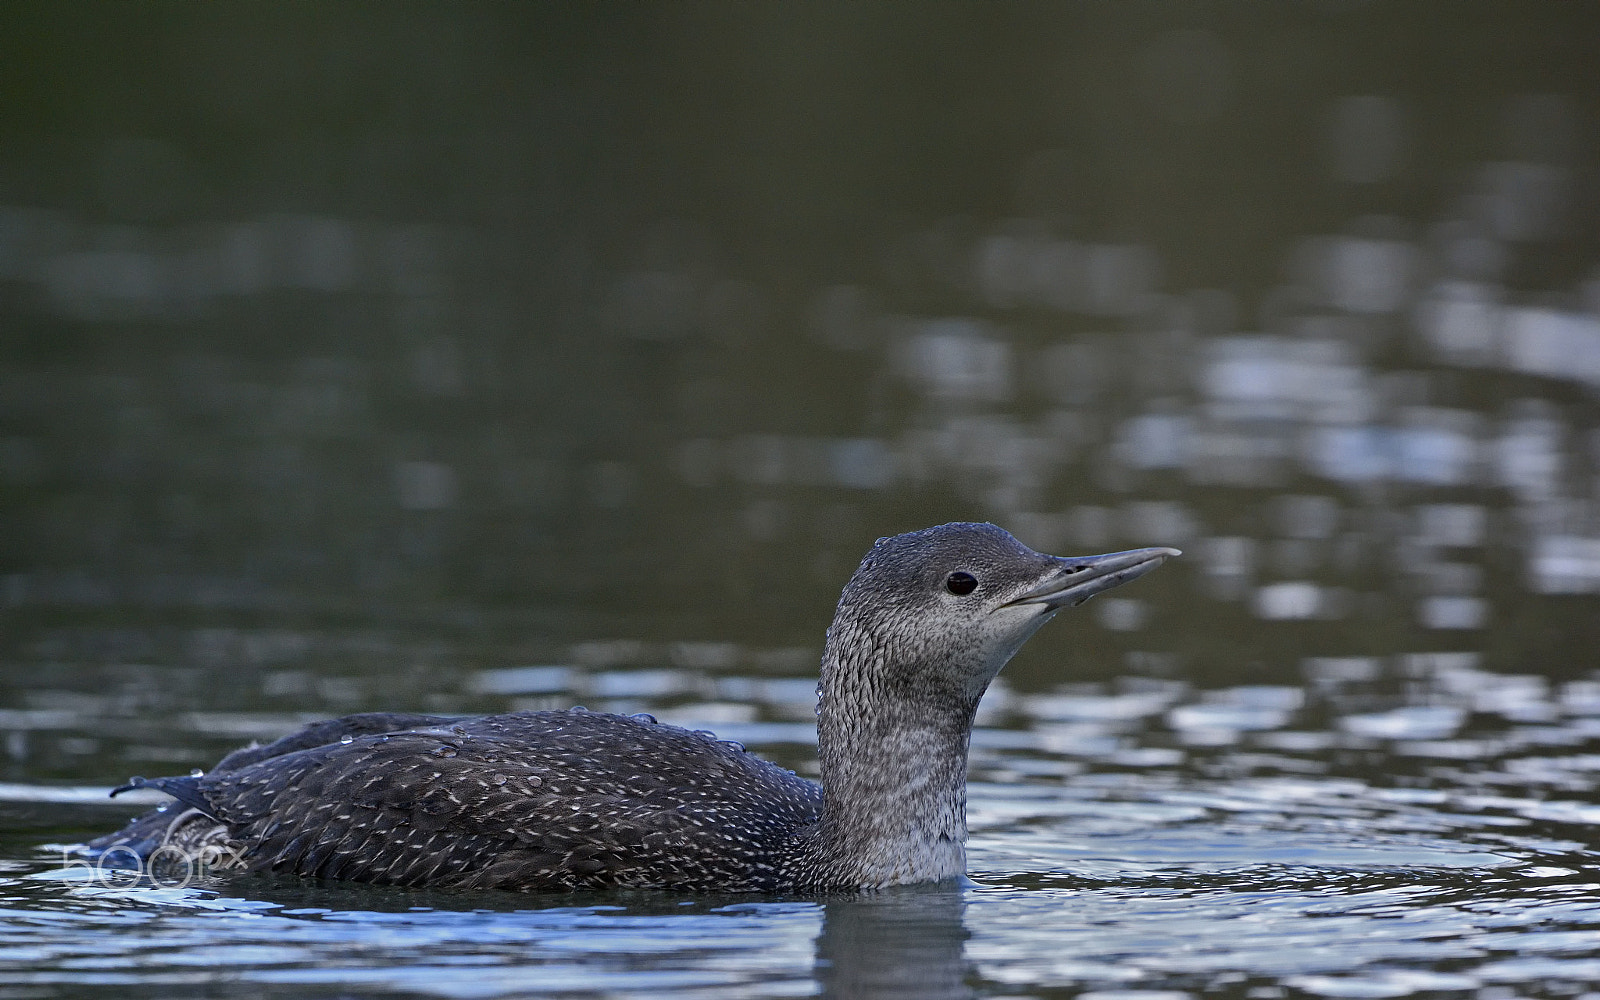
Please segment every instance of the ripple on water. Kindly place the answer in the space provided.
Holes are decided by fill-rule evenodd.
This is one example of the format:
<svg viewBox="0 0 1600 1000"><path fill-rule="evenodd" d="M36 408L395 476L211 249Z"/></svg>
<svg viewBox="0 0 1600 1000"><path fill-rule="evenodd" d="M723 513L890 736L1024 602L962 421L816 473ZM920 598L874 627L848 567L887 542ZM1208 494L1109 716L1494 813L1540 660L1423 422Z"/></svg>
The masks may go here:
<svg viewBox="0 0 1600 1000"><path fill-rule="evenodd" d="M638 913L622 905L519 908L531 898L499 893L465 899L437 893L422 897L466 908L362 909L362 901L402 908L419 894L363 887L325 890L246 879L232 883L241 888L336 897L345 907L299 907L197 887L165 889L134 885L70 888L65 895L26 894L27 906L0 912L0 979L50 986L217 984L248 996L248 984L318 985L470 998L512 994L591 995L595 989L687 995L715 987L716 995L794 996L793 983L809 982L819 911L815 905L768 903L721 910L703 904L681 913L658 903ZM61 880L45 880L34 886L61 886ZM196 978L193 967L211 970Z"/></svg>
<svg viewBox="0 0 1600 1000"><path fill-rule="evenodd" d="M1332 997L1463 991L1572 992L1595 976L1592 942L1600 935L1600 808L1594 804L1600 727L1592 685L1489 681L1449 658L1429 660L1413 702L1382 688L1382 661L1319 665L1307 689L1257 685L1206 691L1141 678L1001 699L974 733L969 797L971 885L964 890L786 901L615 894L594 898L455 895L239 879L168 888L62 867L42 841L102 830L128 812L128 800L106 801L104 788L0 786L0 808L16 821L0 869L0 979L61 996L95 983L148 991L409 993L445 997L636 995L770 997L849 992L863 981L920 982L919 997L1068 992L1127 998L1173 991L1190 996L1234 984ZM813 683L734 677L689 689L678 671L596 673L595 688L805 767L816 729L794 709ZM197 741L272 736L300 721L292 715L193 713L180 718ZM481 674L484 697L522 694L580 680L544 666ZM1497 690L1510 710L1492 711L1478 690Z"/></svg>

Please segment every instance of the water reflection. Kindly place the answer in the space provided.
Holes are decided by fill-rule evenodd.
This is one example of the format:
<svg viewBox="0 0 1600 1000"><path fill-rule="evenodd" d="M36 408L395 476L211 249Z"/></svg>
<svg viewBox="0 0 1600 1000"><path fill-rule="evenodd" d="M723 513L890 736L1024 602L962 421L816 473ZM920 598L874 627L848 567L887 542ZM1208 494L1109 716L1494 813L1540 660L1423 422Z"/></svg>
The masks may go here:
<svg viewBox="0 0 1600 1000"><path fill-rule="evenodd" d="M845 998L926 998L948 1000L977 996L967 979L975 971L964 955L964 945L969 935L963 922L963 892L954 885L908 887L824 903L823 926L816 945L816 979L823 996Z"/></svg>

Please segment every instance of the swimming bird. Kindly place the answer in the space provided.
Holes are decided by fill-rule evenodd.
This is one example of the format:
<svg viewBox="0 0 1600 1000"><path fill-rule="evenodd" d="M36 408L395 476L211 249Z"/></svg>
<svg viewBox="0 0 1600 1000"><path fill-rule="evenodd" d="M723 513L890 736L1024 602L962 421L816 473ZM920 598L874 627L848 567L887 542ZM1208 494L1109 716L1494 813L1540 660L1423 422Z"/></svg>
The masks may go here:
<svg viewBox="0 0 1600 1000"><path fill-rule="evenodd" d="M878 540L846 584L826 636L817 707L820 783L804 779L733 744L643 717L571 709L463 718L371 712L313 724L270 745L236 751L205 775L133 780L123 788L159 788L182 806L148 814L87 846L104 858L207 853L214 864L293 875L414 886L535 890L618 887L690 890L778 891L876 887L947 879L965 872L967 754L976 706L992 680L1029 637L1060 610L1145 574L1179 551L1163 546L1080 558L1042 555L992 524L953 523Z"/></svg>

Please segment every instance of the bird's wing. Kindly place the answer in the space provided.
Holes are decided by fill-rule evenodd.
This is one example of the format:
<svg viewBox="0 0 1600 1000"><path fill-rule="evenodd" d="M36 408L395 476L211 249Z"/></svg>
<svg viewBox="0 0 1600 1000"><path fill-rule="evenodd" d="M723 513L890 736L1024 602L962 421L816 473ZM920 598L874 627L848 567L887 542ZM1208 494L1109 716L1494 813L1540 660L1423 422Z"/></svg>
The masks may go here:
<svg viewBox="0 0 1600 1000"><path fill-rule="evenodd" d="M367 736L282 754L242 768L198 777L147 781L227 825L252 868L302 875L412 885L551 886L686 884L731 868L762 864L772 845L815 818L821 806L817 786L715 738L664 725L593 713L535 713Z"/></svg>
<svg viewBox="0 0 1600 1000"><path fill-rule="evenodd" d="M274 757L372 734L446 724L452 721L446 717L408 713L371 712L314 722L269 744L244 747L227 754L211 769L212 773L235 770ZM129 856L144 858L166 842L175 814L158 809L134 817L118 830L89 840L83 847L88 856L99 858L115 848L118 854L112 860L127 860ZM112 794L134 787L158 787L167 782L177 783L178 779L135 779ZM174 784L181 792L183 786ZM175 794L181 801L184 795Z"/></svg>
<svg viewBox="0 0 1600 1000"><path fill-rule="evenodd" d="M314 722L269 744L242 748L223 757L211 771L234 770L273 757L305 749L339 742L346 737L354 738L368 735L449 724L452 720L447 717L412 713L368 712Z"/></svg>

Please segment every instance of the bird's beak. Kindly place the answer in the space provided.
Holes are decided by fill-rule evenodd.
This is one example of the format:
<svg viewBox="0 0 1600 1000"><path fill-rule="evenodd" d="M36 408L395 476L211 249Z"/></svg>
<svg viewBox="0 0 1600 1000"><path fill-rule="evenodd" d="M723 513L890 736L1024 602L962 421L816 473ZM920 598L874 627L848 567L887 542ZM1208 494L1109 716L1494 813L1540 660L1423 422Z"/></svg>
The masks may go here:
<svg viewBox="0 0 1600 1000"><path fill-rule="evenodd" d="M1003 607L1036 604L1052 611L1067 606L1077 606L1095 595L1135 579L1151 571L1167 559L1181 555L1180 549L1165 547L1151 547L1100 555L1081 557L1053 557L1055 565L1046 572L1039 583L1006 603Z"/></svg>

